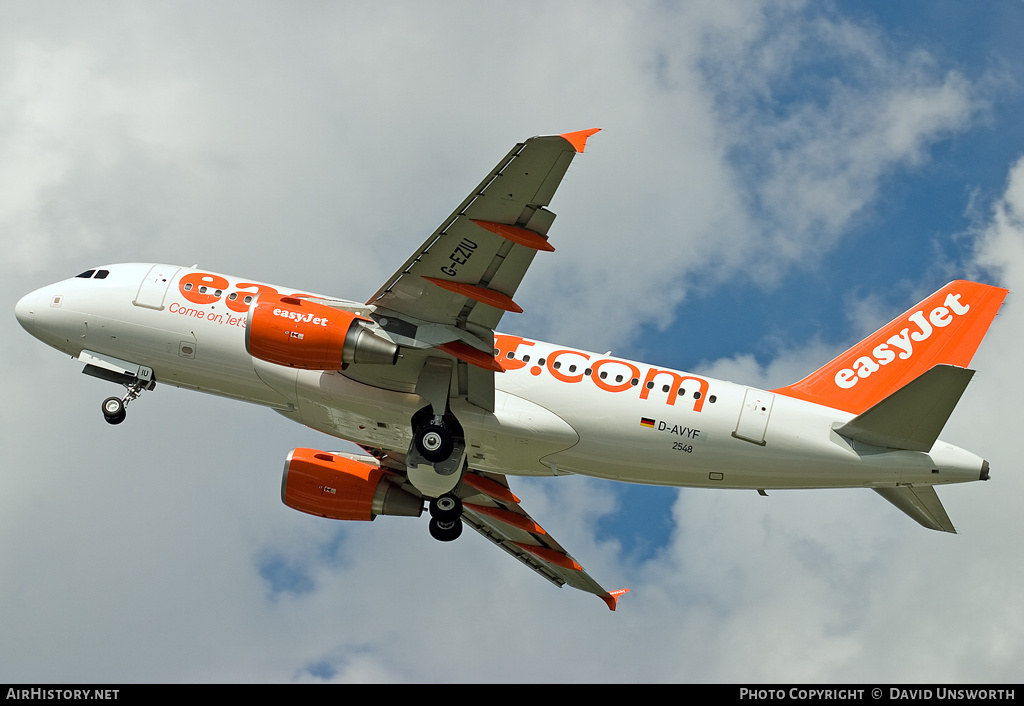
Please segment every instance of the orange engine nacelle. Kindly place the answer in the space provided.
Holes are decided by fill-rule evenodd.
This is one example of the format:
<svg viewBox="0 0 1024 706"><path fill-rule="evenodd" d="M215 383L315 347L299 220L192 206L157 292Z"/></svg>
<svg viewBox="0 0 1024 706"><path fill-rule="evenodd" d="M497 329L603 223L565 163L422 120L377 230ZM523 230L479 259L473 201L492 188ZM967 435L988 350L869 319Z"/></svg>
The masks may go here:
<svg viewBox="0 0 1024 706"><path fill-rule="evenodd" d="M286 460L282 482L282 500L287 506L306 513L331 519L371 521L378 515L418 516L422 513L423 499L390 482L379 466L308 448L293 449Z"/></svg>
<svg viewBox="0 0 1024 706"><path fill-rule="evenodd" d="M247 351L254 357L277 364L308 370L339 370L348 363L394 364L398 357L398 346L374 334L360 322L368 320L355 314L297 297L262 293L250 308L247 321L245 339Z"/></svg>

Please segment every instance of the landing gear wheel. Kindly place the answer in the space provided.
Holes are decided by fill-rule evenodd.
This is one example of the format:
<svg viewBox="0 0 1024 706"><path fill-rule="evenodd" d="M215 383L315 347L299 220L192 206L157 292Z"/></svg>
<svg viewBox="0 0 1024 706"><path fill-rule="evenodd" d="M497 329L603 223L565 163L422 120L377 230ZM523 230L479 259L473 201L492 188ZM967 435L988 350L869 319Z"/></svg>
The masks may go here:
<svg viewBox="0 0 1024 706"><path fill-rule="evenodd" d="M429 511L431 518L440 522L449 522L459 519L462 514L462 502L459 497L451 494L447 494L431 500L429 506Z"/></svg>
<svg viewBox="0 0 1024 706"><path fill-rule="evenodd" d="M438 541L447 542L455 540L461 535L463 528L462 520L457 518L451 521L442 521L432 518L429 523L429 531L432 537Z"/></svg>
<svg viewBox="0 0 1024 706"><path fill-rule="evenodd" d="M121 399L114 397L109 397L102 404L102 410L106 421L110 424L114 425L119 424L124 421L126 414L125 406Z"/></svg>
<svg viewBox="0 0 1024 706"><path fill-rule="evenodd" d="M454 448L454 443L450 435L445 428L435 424L431 424L423 427L415 433L414 442L416 450L428 461L432 463L438 463L450 458Z"/></svg>

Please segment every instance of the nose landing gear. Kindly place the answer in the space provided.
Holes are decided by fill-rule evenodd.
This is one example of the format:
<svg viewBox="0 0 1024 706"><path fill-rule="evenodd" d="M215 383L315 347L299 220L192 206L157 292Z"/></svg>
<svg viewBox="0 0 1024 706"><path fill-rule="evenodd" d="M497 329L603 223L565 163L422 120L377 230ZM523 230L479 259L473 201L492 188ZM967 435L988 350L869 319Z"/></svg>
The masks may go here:
<svg viewBox="0 0 1024 706"><path fill-rule="evenodd" d="M128 391L122 398L110 397L104 400L102 404L102 412L107 423L114 425L120 424L126 417L126 406L141 395L143 391L153 389L156 381L135 378L132 383L124 382Z"/></svg>
<svg viewBox="0 0 1024 706"><path fill-rule="evenodd" d="M126 415L125 408L132 401L136 399L146 390L152 390L156 385L151 368L90 351L83 350L78 358L86 363L82 373L108 381L122 384L127 388L127 392L122 398L110 397L104 400L101 407L105 419L109 424L116 425L124 421Z"/></svg>

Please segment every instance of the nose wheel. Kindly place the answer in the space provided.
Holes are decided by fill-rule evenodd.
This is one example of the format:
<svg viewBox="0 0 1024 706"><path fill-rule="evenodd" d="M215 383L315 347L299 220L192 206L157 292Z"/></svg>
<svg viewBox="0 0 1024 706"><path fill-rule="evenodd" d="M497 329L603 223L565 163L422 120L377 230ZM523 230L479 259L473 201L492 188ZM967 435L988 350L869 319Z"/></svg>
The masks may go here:
<svg viewBox="0 0 1024 706"><path fill-rule="evenodd" d="M124 421L126 414L125 405L123 401L116 397L108 397L102 404L102 411L105 419L109 424L116 425Z"/></svg>

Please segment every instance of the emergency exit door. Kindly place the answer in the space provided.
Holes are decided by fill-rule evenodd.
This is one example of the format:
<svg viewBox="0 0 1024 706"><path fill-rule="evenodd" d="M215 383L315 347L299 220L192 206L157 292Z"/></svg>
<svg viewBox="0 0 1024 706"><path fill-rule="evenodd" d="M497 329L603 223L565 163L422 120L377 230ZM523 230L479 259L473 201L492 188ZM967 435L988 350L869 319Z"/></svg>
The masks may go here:
<svg viewBox="0 0 1024 706"><path fill-rule="evenodd" d="M764 446L767 425L770 415L775 394L761 390L747 388L742 409L733 436Z"/></svg>

